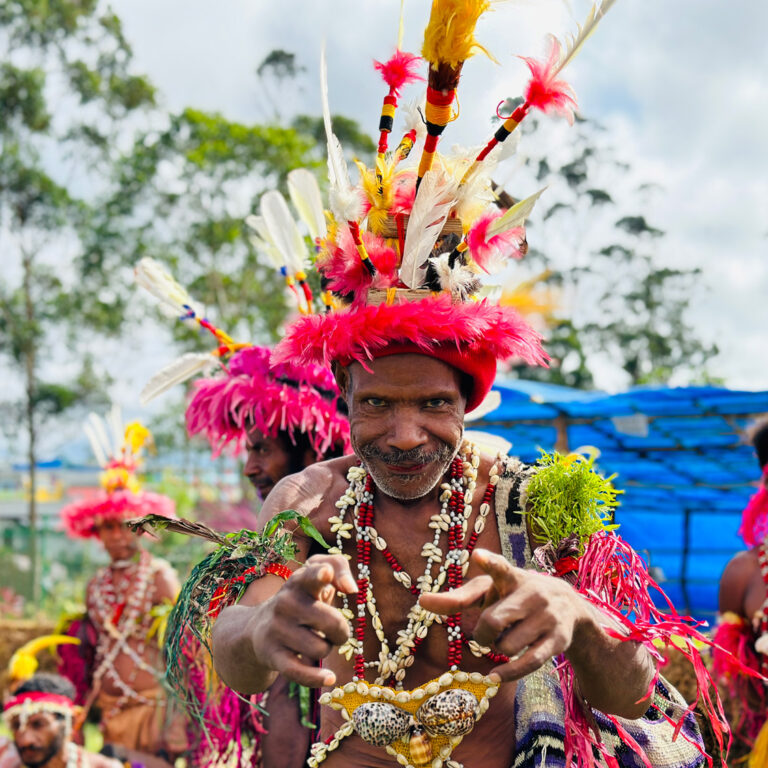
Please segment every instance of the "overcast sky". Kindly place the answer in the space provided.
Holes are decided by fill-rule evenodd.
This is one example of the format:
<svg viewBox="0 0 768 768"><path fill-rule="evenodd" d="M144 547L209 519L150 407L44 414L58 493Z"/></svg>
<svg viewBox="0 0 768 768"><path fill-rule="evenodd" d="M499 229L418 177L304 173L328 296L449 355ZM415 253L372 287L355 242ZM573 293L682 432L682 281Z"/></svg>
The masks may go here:
<svg viewBox="0 0 768 768"><path fill-rule="evenodd" d="M702 287L692 298L690 318L705 341L716 341L722 351L709 370L733 388L768 389L768 55L768 3L757 0L618 0L566 74L577 93L581 114L606 126L606 134L639 176L660 186L653 196L638 202L651 224L665 231L663 254L670 267L703 268ZM400 0L112 0L135 54L135 68L148 74L159 89L161 100L172 110L189 106L222 112L228 118L254 123L270 118L273 108L259 86L254 70L275 47L294 52L306 72L301 91L279 93L282 114L320 113L316 68L323 38L328 50L331 111L352 116L375 137L382 94L381 82L370 66L372 58L387 59L396 44ZM582 0L506 0L480 20L478 37L500 62L499 66L479 55L466 64L459 93L461 116L445 130L445 143L479 144L489 136L488 116L502 98L519 95L528 75L517 55L542 56L548 31L563 37L585 18L590 5ZM137 337L122 344L116 364L121 371L129 355L135 355L134 380L120 381L115 394L129 413L139 406L135 395L150 374L168 361L168 351ZM430 4L428 0L406 0L404 49L418 52ZM623 383L609 364L597 376L596 385L609 390L621 389ZM515 195L530 194L534 189L513 190Z"/></svg>
<svg viewBox="0 0 768 768"><path fill-rule="evenodd" d="M705 339L716 340L723 352L710 368L732 387L768 388L766 328L768 324L768 132L768 4L754 0L619 0L566 74L577 92L582 114L603 123L633 166L662 187L646 207L652 223L665 231L664 252L671 266L703 267L703 290L693 297L691 316ZM380 82L369 64L372 58L386 58L396 45L398 0L220 0L117 0L113 5L134 48L137 67L151 75L171 109L193 105L245 121L263 120L271 111L258 87L254 70L269 51L278 47L296 53L300 64L308 69L302 94L285 94L284 113L320 111L315 70L323 37L328 47L331 110L356 117L374 135L381 96ZM588 3L557 0L511 0L499 3L479 22L478 35L500 62L500 67L479 55L467 64L460 89L461 117L446 130L446 141L476 145L488 135L486 114L505 96L519 95L528 71L515 54L541 56L547 31L562 37L587 16ZM406 0L404 49L418 51L429 8L428 0ZM597 383L610 389L621 383L607 372Z"/></svg>

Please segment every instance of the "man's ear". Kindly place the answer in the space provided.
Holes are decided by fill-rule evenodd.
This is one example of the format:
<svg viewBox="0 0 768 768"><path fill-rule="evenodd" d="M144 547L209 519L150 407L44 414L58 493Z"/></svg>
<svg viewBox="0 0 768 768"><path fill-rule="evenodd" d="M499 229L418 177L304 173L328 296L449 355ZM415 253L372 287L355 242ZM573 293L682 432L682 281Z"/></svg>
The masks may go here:
<svg viewBox="0 0 768 768"><path fill-rule="evenodd" d="M347 402L348 400L347 395L350 383L349 368L341 365L338 361L334 361L331 366L331 370L341 393L342 398Z"/></svg>

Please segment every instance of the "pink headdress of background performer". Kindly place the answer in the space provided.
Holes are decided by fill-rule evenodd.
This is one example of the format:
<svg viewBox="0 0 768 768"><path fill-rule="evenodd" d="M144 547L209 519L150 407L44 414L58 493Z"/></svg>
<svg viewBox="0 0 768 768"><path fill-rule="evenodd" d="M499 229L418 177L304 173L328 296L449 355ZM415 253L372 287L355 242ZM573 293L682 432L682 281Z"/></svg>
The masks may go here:
<svg viewBox="0 0 768 768"><path fill-rule="evenodd" d="M63 527L70 536L76 538L91 538L96 536L98 527L107 520L124 521L150 514L160 515L171 518L175 518L175 502L167 496L142 490L136 475L141 465L143 447L151 441L151 434L141 423L133 422L123 428L119 410L114 406L104 419L91 412L84 427L96 459L103 471L100 477L101 488L94 494L66 506L60 511Z"/></svg>
<svg viewBox="0 0 768 768"><path fill-rule="evenodd" d="M213 333L219 343L216 349L207 353L188 353L164 368L149 381L142 393L142 403L147 402L161 393L201 372L209 372L218 365L217 375L195 380L185 415L189 435L203 434L209 442L215 458L226 449L236 452L243 448L247 432L255 428L273 439L282 431L294 442L299 434L304 434L319 459L331 448L349 449L349 428L347 420L338 410L340 393L330 370L320 365L300 365L290 362L270 365L271 350L267 347L237 343L203 317L183 288L155 261L145 257L136 268L137 281L157 298L179 319L195 322Z"/></svg>

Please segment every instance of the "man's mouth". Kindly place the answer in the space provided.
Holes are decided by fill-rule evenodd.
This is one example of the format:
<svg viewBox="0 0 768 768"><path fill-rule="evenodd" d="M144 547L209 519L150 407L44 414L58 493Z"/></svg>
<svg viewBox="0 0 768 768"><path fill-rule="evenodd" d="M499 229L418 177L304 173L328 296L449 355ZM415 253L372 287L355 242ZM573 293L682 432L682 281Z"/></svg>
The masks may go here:
<svg viewBox="0 0 768 768"><path fill-rule="evenodd" d="M274 484L269 477L254 477L252 476L248 478L252 485L257 491L263 499L272 489Z"/></svg>
<svg viewBox="0 0 768 768"><path fill-rule="evenodd" d="M410 475L422 472L428 465L428 463L419 463L417 464L387 464L387 467L390 472L397 474Z"/></svg>

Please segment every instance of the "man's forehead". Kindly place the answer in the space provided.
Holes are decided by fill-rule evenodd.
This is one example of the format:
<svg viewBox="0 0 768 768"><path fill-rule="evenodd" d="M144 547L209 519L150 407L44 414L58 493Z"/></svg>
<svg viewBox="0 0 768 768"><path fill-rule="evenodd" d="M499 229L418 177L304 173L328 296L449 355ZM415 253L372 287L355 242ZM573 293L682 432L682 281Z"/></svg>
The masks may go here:
<svg viewBox="0 0 768 768"><path fill-rule="evenodd" d="M402 388L417 387L423 390L443 390L452 391L460 388L460 372L455 368L440 360L424 355L408 353L381 357L367 363L368 370L357 362L352 362L348 367L355 390L383 388Z"/></svg>

